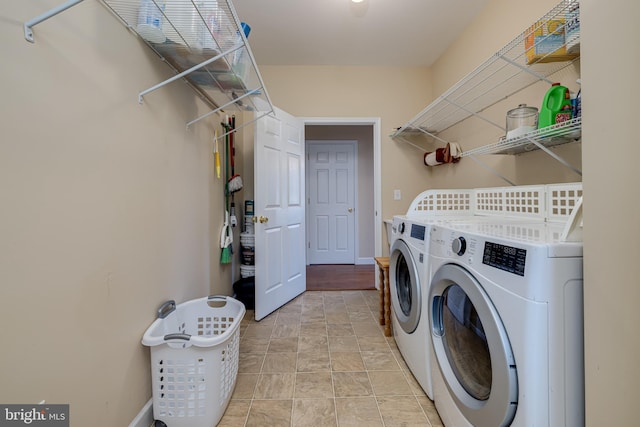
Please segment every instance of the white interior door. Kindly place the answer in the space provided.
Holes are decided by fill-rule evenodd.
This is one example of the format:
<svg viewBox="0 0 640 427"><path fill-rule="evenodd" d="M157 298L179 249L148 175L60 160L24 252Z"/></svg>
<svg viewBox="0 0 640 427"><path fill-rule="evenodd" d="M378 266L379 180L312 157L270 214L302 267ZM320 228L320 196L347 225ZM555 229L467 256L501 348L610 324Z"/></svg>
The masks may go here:
<svg viewBox="0 0 640 427"><path fill-rule="evenodd" d="M310 264L355 264L355 167L356 141L338 141L334 142L318 141L307 141L308 165L309 234L308 255Z"/></svg>
<svg viewBox="0 0 640 427"><path fill-rule="evenodd" d="M304 125L302 121L276 108L276 117L267 116L257 121L254 154L254 214L257 221L255 225L255 319L260 320L306 290L305 229L304 183L305 173L304 150Z"/></svg>

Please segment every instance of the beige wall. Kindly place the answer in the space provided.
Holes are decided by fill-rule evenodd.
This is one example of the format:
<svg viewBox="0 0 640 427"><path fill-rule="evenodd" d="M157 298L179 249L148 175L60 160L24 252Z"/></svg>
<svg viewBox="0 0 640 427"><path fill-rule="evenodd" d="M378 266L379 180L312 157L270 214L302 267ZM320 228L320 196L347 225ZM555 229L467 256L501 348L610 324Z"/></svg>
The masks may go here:
<svg viewBox="0 0 640 427"><path fill-rule="evenodd" d="M640 380L640 335L636 327L640 322L638 303L640 299L640 248L638 244L640 209L637 184L640 180L637 161L640 156L637 118L637 101L640 97L640 86L637 79L637 71L640 66L640 50L633 47L633 41L638 41L638 19L640 15L640 3L623 0L602 1L594 0L581 0L581 43L584 87L583 116L583 143L585 203L584 214L584 234L586 390L587 423L589 427L608 425L625 426L637 425L638 384Z"/></svg>
<svg viewBox="0 0 640 427"><path fill-rule="evenodd" d="M186 123L207 110L182 81L148 95L143 105L137 103L137 93L174 74L165 64L129 32L100 2L85 2L35 27L35 45L24 41L22 23L62 3L58 0L5 1L0 3L0 36L2 44L0 139L0 302L0 342L0 403L70 403L72 426L127 426L151 395L148 348L139 344L143 333L154 319L157 306L171 298L179 302L213 293L230 294L230 267L220 268L218 239L222 217L222 183L212 180L211 132L214 119L207 119L186 130Z"/></svg>

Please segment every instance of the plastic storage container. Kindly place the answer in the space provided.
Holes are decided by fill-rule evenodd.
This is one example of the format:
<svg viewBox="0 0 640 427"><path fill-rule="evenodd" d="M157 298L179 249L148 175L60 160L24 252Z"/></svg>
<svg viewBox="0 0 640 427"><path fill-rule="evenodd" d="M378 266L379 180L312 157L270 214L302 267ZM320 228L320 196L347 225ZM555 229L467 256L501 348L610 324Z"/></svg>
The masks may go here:
<svg viewBox="0 0 640 427"><path fill-rule="evenodd" d="M142 344L150 346L154 419L171 427L212 427L219 422L230 400L237 378L239 354L239 327L246 311L245 306L234 298L223 296L209 296L176 305L174 300L165 303L158 309L158 318L152 323L143 336Z"/></svg>

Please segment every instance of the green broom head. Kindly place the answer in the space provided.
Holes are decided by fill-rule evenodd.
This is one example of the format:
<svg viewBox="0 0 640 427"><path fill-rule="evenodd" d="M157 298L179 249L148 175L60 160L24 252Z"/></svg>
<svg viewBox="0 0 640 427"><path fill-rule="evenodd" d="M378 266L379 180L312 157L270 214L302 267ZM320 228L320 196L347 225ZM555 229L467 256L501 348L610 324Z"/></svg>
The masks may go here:
<svg viewBox="0 0 640 427"><path fill-rule="evenodd" d="M222 247L220 260L221 264L228 264L231 262L232 256L231 250L230 246L227 246L223 248Z"/></svg>

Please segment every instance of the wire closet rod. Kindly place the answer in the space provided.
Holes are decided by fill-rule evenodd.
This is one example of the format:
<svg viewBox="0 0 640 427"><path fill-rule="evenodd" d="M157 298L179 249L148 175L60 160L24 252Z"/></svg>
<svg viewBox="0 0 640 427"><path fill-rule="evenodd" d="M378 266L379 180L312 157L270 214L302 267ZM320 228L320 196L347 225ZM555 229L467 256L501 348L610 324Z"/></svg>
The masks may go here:
<svg viewBox="0 0 640 427"><path fill-rule="evenodd" d="M85 0L70 0L24 23L24 31L25 39L30 42L34 44L33 30L32 28L36 25L84 1Z"/></svg>

